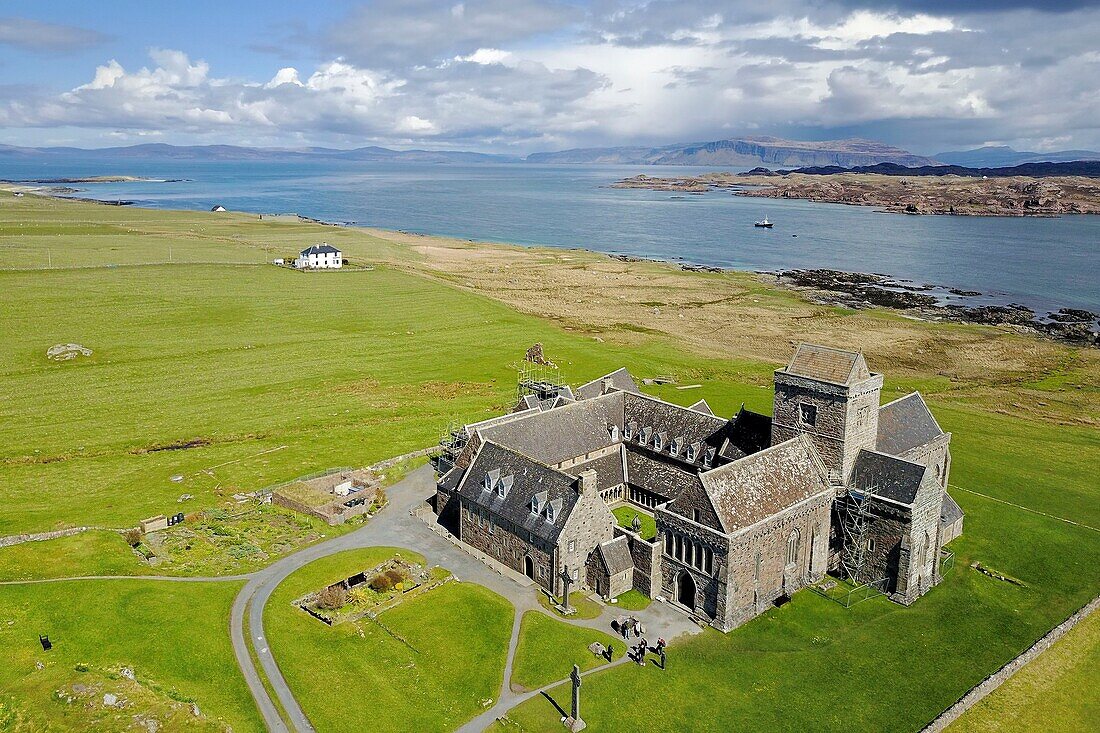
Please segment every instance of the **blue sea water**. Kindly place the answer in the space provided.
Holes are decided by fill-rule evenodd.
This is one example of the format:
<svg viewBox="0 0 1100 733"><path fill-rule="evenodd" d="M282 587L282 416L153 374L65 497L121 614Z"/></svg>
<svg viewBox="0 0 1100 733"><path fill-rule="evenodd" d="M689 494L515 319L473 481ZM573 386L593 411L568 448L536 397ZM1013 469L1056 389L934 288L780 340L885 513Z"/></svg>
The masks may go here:
<svg viewBox="0 0 1100 733"><path fill-rule="evenodd" d="M63 162L0 164L0 179L17 179L127 175L184 181L80 185L82 197L131 200L140 206L207 210L217 203L231 210L270 213L296 213L329 221L481 240L589 249L750 270L826 268L887 274L897 278L983 292L991 302L1021 302L1041 313L1064 306L1100 311L1100 216L1071 216L1050 219L929 216L908 216L875 212L874 208L740 197L719 191L698 195L607 188L608 184L631 175L686 175L704 172L697 168L621 166L566 166L525 164L473 165L404 163L384 164L341 161L273 162L114 161L69 159ZM767 216L776 226L770 230L754 228L753 221Z"/></svg>

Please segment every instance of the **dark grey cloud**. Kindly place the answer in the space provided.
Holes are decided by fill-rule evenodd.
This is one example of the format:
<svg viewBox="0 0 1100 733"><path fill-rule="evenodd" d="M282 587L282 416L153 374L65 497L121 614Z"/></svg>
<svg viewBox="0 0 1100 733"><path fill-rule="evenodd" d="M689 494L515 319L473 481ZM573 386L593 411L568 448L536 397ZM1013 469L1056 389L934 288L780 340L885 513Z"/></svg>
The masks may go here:
<svg viewBox="0 0 1100 733"><path fill-rule="evenodd" d="M0 17L0 44L27 50L46 52L55 52L72 51L99 45L109 40L108 36L97 31L72 26L43 22L23 17Z"/></svg>

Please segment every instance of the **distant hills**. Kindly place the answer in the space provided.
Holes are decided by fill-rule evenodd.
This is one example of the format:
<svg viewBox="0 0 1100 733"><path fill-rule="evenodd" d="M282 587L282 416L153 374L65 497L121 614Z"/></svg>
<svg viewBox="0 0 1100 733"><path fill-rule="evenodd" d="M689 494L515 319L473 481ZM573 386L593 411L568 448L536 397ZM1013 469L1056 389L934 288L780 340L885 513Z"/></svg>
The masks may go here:
<svg viewBox="0 0 1100 733"><path fill-rule="evenodd" d="M1007 146L988 146L971 150L946 152L936 154L935 159L945 164L972 167L1005 167L1031 163L1100 160L1100 152L1087 150L1068 150L1042 153L1022 151L1017 151Z"/></svg>
<svg viewBox="0 0 1100 733"><path fill-rule="evenodd" d="M322 159L366 162L483 163L521 163L655 165L793 168L856 168L885 164L907 167L950 165L972 168L996 168L1037 163L1100 160L1100 151L1071 150L1048 153L1020 152L1004 146L941 153L933 158L916 155L897 147L866 139L849 139L811 142L759 136L694 143L682 143L655 147L633 146L582 148L551 152L533 153L525 157L462 151L436 150L395 150L377 146L346 149L320 147L268 148L221 145L181 146L159 143L92 149L69 147L19 147L0 144L0 161L27 161L72 158L109 161L141 160L188 161L284 161Z"/></svg>
<svg viewBox="0 0 1100 733"><path fill-rule="evenodd" d="M439 151L417 150L400 151L374 146L346 150L320 147L294 148L259 148L225 145L183 146L155 143L130 146L89 149L66 147L31 148L0 145L0 160L32 160L62 157L79 157L85 160L178 160L201 161L265 160L270 161L316 159L320 158L370 162L405 161L450 163L516 162L517 157L460 151Z"/></svg>
<svg viewBox="0 0 1100 733"><path fill-rule="evenodd" d="M789 170L772 171L763 167L748 171L745 175L773 176L794 173L825 176L847 173L864 173L891 176L916 176L929 177L952 176L998 178L1007 177L1023 177L1038 178L1072 176L1095 178L1100 177L1100 160L1094 161L1079 161L1028 163L1012 166L974 168L955 165L940 165L909 167L887 163L870 166L859 166L848 168L837 166L812 166Z"/></svg>
<svg viewBox="0 0 1100 733"><path fill-rule="evenodd" d="M915 155L905 150L878 142L860 139L808 142L761 136L655 147L616 147L575 149L549 153L535 153L526 157L527 162L574 164L590 163L701 166L746 166L765 165L798 167L813 166L837 166L848 167L892 163L908 166L933 165L938 161L931 158Z"/></svg>
<svg viewBox="0 0 1100 733"><path fill-rule="evenodd" d="M0 160L30 160L60 157L112 160L180 160L199 161L331 159L373 162L492 163L634 164L698 166L840 166L847 167L885 163L913 166L936 164L933 159L915 155L899 148L872 141L856 139L815 142L795 141L772 137L748 137L700 143L677 144L658 147L616 147L579 149L530 154L526 158L459 151L395 150L374 146L345 150L319 147L297 148L257 148L226 145L176 146L161 143L94 149L63 147L30 148L0 145Z"/></svg>

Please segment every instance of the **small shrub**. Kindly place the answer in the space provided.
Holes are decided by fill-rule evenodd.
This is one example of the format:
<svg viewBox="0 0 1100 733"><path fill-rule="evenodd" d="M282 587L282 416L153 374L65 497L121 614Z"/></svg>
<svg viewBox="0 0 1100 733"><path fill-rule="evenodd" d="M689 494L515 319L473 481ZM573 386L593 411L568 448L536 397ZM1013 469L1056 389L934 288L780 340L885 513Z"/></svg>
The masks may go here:
<svg viewBox="0 0 1100 733"><path fill-rule="evenodd" d="M74 666L75 671L80 672L88 672L89 668L88 664L84 663L79 663Z"/></svg>
<svg viewBox="0 0 1100 733"><path fill-rule="evenodd" d="M394 586L394 581L385 573L380 573L370 580L369 587L377 592L382 593L389 591Z"/></svg>
<svg viewBox="0 0 1100 733"><path fill-rule="evenodd" d="M385 571L385 575L390 581L391 586L395 586L404 582L407 578L407 574L403 571L396 568Z"/></svg>
<svg viewBox="0 0 1100 733"><path fill-rule="evenodd" d="M143 535L139 528L132 528L125 531L123 536L128 545L132 547L137 547L142 541Z"/></svg>
<svg viewBox="0 0 1100 733"><path fill-rule="evenodd" d="M322 609L331 610L342 608L347 602L347 593L344 587L340 584L327 587L318 593L316 603L317 607Z"/></svg>

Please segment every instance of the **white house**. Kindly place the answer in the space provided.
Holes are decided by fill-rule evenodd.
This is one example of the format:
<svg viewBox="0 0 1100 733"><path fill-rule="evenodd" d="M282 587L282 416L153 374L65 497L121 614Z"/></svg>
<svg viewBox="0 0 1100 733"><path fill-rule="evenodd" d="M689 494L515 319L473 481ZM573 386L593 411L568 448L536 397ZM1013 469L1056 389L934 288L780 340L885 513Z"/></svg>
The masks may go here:
<svg viewBox="0 0 1100 733"><path fill-rule="evenodd" d="M342 267L342 252L336 248L326 243L319 244L303 249L295 260L294 266L299 269L337 269Z"/></svg>

